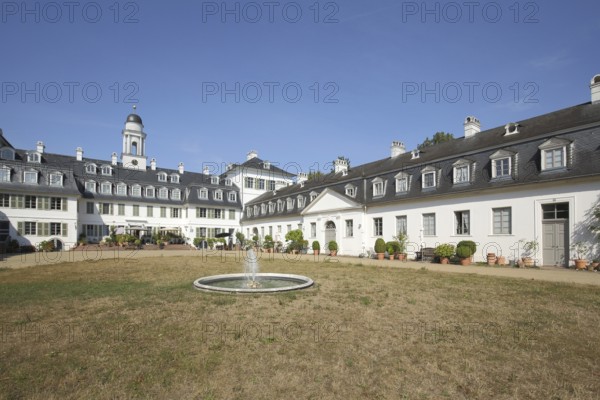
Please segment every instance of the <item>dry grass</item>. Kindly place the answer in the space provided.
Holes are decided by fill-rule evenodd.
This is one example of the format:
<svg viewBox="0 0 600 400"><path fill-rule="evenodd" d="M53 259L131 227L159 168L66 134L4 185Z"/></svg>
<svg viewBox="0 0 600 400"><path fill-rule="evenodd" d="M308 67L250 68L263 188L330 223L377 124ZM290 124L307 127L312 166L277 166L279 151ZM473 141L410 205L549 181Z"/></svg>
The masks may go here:
<svg viewBox="0 0 600 400"><path fill-rule="evenodd" d="M241 271L239 261L202 260L197 257L167 257L146 259L73 263L0 271L0 322L3 326L0 347L0 398L62 399L67 398L297 399L345 398L402 399L476 398L533 399L597 399L600 392L600 295L595 287L487 277L327 263L298 264L281 261L262 261L263 272L297 273L312 277L317 284L309 290L270 295L224 295L194 291L192 281L200 276Z"/></svg>

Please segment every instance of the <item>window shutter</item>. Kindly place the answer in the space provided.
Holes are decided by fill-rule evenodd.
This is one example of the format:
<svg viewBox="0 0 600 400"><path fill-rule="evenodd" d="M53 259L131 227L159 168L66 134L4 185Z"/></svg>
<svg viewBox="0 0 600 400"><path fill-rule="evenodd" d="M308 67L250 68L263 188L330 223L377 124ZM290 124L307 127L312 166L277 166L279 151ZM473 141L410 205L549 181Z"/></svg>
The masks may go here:
<svg viewBox="0 0 600 400"><path fill-rule="evenodd" d="M62 211L68 211L68 198L63 198L61 202L62 207Z"/></svg>
<svg viewBox="0 0 600 400"><path fill-rule="evenodd" d="M23 228L24 230L23 223L24 222L18 222L17 225L17 233L20 235L24 234L23 233Z"/></svg>
<svg viewBox="0 0 600 400"><path fill-rule="evenodd" d="M63 237L69 236L68 235L68 224L66 223L62 223L61 232Z"/></svg>

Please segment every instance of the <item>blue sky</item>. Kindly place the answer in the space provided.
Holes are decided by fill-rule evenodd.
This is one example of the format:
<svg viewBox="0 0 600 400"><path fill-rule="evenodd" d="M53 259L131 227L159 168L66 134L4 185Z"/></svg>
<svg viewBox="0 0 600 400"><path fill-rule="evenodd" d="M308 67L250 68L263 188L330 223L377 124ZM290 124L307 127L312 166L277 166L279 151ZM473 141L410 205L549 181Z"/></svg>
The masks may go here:
<svg viewBox="0 0 600 400"><path fill-rule="evenodd" d="M350 158L352 166L387 157L392 140L402 140L409 150L439 130L462 136L465 116L476 115L485 129L590 101L589 80L600 71L600 54L597 43L600 36L600 1L552 2L428 2L370 1L318 2L312 1L226 2L194 1L78 2L70 8L62 2L3 2L0 9L1 57L0 127L15 147L33 149L37 140L44 140L48 152L75 155L75 147L82 146L87 157L109 159L113 150L120 153L122 125L135 102L148 134L147 152L162 167L174 168L183 160L187 170L201 171L203 163L243 162L248 151L255 148L261 157L294 171L297 164L305 171L324 167L340 154Z"/></svg>

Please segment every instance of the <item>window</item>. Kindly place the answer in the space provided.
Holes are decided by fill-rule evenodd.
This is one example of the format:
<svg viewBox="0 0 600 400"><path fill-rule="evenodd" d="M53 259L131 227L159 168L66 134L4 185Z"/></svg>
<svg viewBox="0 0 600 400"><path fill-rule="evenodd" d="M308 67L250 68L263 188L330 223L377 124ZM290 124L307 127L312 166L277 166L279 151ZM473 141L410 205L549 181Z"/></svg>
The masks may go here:
<svg viewBox="0 0 600 400"><path fill-rule="evenodd" d="M397 235L403 234L406 235L407 233L407 216L403 215L404 216L396 216L396 231Z"/></svg>
<svg viewBox="0 0 600 400"><path fill-rule="evenodd" d="M27 160L28 162L39 163L40 161L40 155L37 153L27 153Z"/></svg>
<svg viewBox="0 0 600 400"><path fill-rule="evenodd" d="M269 183L269 190L272 191L276 190L276 185L275 180L270 180Z"/></svg>
<svg viewBox="0 0 600 400"><path fill-rule="evenodd" d="M207 213L206 208L202 208L198 207L196 209L196 218L205 218L207 217Z"/></svg>
<svg viewBox="0 0 600 400"><path fill-rule="evenodd" d="M506 157L508 158L504 158L493 160L493 177L496 178L510 176L510 158Z"/></svg>
<svg viewBox="0 0 600 400"><path fill-rule="evenodd" d="M282 200L278 200L277 203L277 210L278 212L282 212L283 210L283 202Z"/></svg>
<svg viewBox="0 0 600 400"><path fill-rule="evenodd" d="M29 184L37 184L38 182L38 172L36 171L25 171L24 174L24 183Z"/></svg>
<svg viewBox="0 0 600 400"><path fill-rule="evenodd" d="M311 202L315 200L318 195L319 194L315 192L311 192L310 195L310 200Z"/></svg>
<svg viewBox="0 0 600 400"><path fill-rule="evenodd" d="M89 174L96 174L96 165L94 164L87 164L85 167L85 172Z"/></svg>
<svg viewBox="0 0 600 400"><path fill-rule="evenodd" d="M0 150L0 158L3 159L10 160L14 160L14 152L12 149L8 148L2 148L4 149Z"/></svg>
<svg viewBox="0 0 600 400"><path fill-rule="evenodd" d="M24 222L24 234L27 235L36 235L37 230L36 229L36 222L26 222L28 221Z"/></svg>
<svg viewBox="0 0 600 400"><path fill-rule="evenodd" d="M261 214L266 215L267 207L267 205L265 204L261 204Z"/></svg>
<svg viewBox="0 0 600 400"><path fill-rule="evenodd" d="M273 213L275 209L275 204L273 203L269 203L268 206L269 209L269 213Z"/></svg>
<svg viewBox="0 0 600 400"><path fill-rule="evenodd" d="M218 201L222 201L223 199L223 194L222 190L216 190L214 193L214 199Z"/></svg>
<svg viewBox="0 0 600 400"><path fill-rule="evenodd" d="M345 194L350 197L355 197L356 193L356 187L352 185L346 185L345 188Z"/></svg>
<svg viewBox="0 0 600 400"><path fill-rule="evenodd" d="M232 186L232 180L230 178L226 178L228 179L225 179L225 185L228 186Z"/></svg>
<svg viewBox="0 0 600 400"><path fill-rule="evenodd" d="M122 196L126 196L127 194L127 185L122 183L116 185L116 194Z"/></svg>
<svg viewBox="0 0 600 400"><path fill-rule="evenodd" d="M180 178L179 175L175 174L172 174L171 177L171 182L174 183L178 183L180 182Z"/></svg>
<svg viewBox="0 0 600 400"><path fill-rule="evenodd" d="M147 206L147 217L153 217L153 206Z"/></svg>
<svg viewBox="0 0 600 400"><path fill-rule="evenodd" d="M100 203L99 206L99 213L105 215L112 215L113 213L113 205L109 203Z"/></svg>
<svg viewBox="0 0 600 400"><path fill-rule="evenodd" d="M245 188L248 188L253 189L254 187L254 178L248 177L246 177L245 180Z"/></svg>
<svg viewBox="0 0 600 400"><path fill-rule="evenodd" d="M0 193L0 207L9 207L10 205L10 194Z"/></svg>
<svg viewBox="0 0 600 400"><path fill-rule="evenodd" d="M0 169L0 182L10 182L11 180L11 169L7 167L3 167L1 168Z"/></svg>
<svg viewBox="0 0 600 400"><path fill-rule="evenodd" d="M372 181L373 191L373 197L383 196L385 193L385 183L381 178L377 178Z"/></svg>
<svg viewBox="0 0 600 400"><path fill-rule="evenodd" d="M158 190L158 198L161 199L167 199L168 197L168 189L163 187Z"/></svg>
<svg viewBox="0 0 600 400"><path fill-rule="evenodd" d="M453 169L453 180L454 184L467 183L470 181L470 173L469 162L465 160L460 160L453 164L454 168Z"/></svg>
<svg viewBox="0 0 600 400"><path fill-rule="evenodd" d="M258 189L261 190L265 190L265 180L263 179L258 179Z"/></svg>
<svg viewBox="0 0 600 400"><path fill-rule="evenodd" d="M298 208L303 208L304 206L304 197L302 196L298 196L297 200Z"/></svg>
<svg viewBox="0 0 600 400"><path fill-rule="evenodd" d="M470 211L458 211L454 213L455 215L455 231L456 235L470 235Z"/></svg>
<svg viewBox="0 0 600 400"><path fill-rule="evenodd" d="M236 213L234 209L230 209L229 212L229 219L231 220L235 220L236 217Z"/></svg>
<svg viewBox="0 0 600 400"><path fill-rule="evenodd" d="M173 189L171 192L171 198L174 200L180 200L181 198L181 193L179 189Z"/></svg>
<svg viewBox="0 0 600 400"><path fill-rule="evenodd" d="M253 209L254 216L255 215L257 216L260 215L259 212L259 208L256 204Z"/></svg>
<svg viewBox="0 0 600 400"><path fill-rule="evenodd" d="M101 184L101 193L104 194L112 194L112 184L108 182L105 182Z"/></svg>
<svg viewBox="0 0 600 400"><path fill-rule="evenodd" d="M400 174L396 176L396 193L403 193L408 192L408 176L405 174Z"/></svg>
<svg viewBox="0 0 600 400"><path fill-rule="evenodd" d="M160 217L162 218L166 218L166 207L162 206L164 207L160 207Z"/></svg>
<svg viewBox="0 0 600 400"><path fill-rule="evenodd" d="M92 202L87 202L86 205L86 213L89 214L94 214L94 203Z"/></svg>
<svg viewBox="0 0 600 400"><path fill-rule="evenodd" d="M36 196L32 196L26 195L25 198L25 207L23 208L30 209L36 209L37 207L37 198Z"/></svg>
<svg viewBox="0 0 600 400"><path fill-rule="evenodd" d="M154 198L155 196L155 191L154 187L150 186L145 188L145 197L150 198Z"/></svg>
<svg viewBox="0 0 600 400"><path fill-rule="evenodd" d="M50 235L61 235L62 229L61 230L62 224L60 223L55 223L51 222L49 225L50 231Z"/></svg>
<svg viewBox="0 0 600 400"><path fill-rule="evenodd" d="M383 234L383 225L382 218L375 218L373 219L374 225L374 236L382 236Z"/></svg>
<svg viewBox="0 0 600 400"><path fill-rule="evenodd" d="M58 197L51 197L50 200L50 210L62 210L66 211L66 204L67 206L66 199L65 199Z"/></svg>
<svg viewBox="0 0 600 400"><path fill-rule="evenodd" d="M137 197L141 197L141 186L137 184L136 184L132 186L131 191L132 196Z"/></svg>
<svg viewBox="0 0 600 400"><path fill-rule="evenodd" d="M118 204L117 211L117 215L122 216L126 215L125 214L125 204Z"/></svg>
<svg viewBox="0 0 600 400"><path fill-rule="evenodd" d="M552 204L546 204L542 205L543 217L544 220L569 219L569 203L554 203Z"/></svg>
<svg viewBox="0 0 600 400"><path fill-rule="evenodd" d="M92 193L95 193L96 189L96 183L93 181L89 181L85 182L85 191Z"/></svg>
<svg viewBox="0 0 600 400"><path fill-rule="evenodd" d="M211 183L214 185L218 185L219 183L219 177L215 176L211 177Z"/></svg>
<svg viewBox="0 0 600 400"><path fill-rule="evenodd" d="M293 205L294 203L293 199L289 198L285 201L287 202L287 208L288 210L292 210L293 209Z"/></svg>
<svg viewBox="0 0 600 400"><path fill-rule="evenodd" d="M252 208L248 207L247 209L246 207L246 211L247 217L252 217Z"/></svg>
<svg viewBox="0 0 600 400"><path fill-rule="evenodd" d="M181 216L181 209L179 208L171 208L171 218L180 218Z"/></svg>
<svg viewBox="0 0 600 400"><path fill-rule="evenodd" d="M133 216L135 217L139 217L139 205L133 205Z"/></svg>
<svg viewBox="0 0 600 400"><path fill-rule="evenodd" d="M11 195L10 198L10 207L13 208L24 208L24 196L20 195Z"/></svg>
<svg viewBox="0 0 600 400"><path fill-rule="evenodd" d="M237 196L236 192L229 192L228 197L229 202L236 202L237 200Z"/></svg>
<svg viewBox="0 0 600 400"><path fill-rule="evenodd" d="M311 224L310 222L310 229L311 237L314 238L316 237L316 223L312 222Z"/></svg>
<svg viewBox="0 0 600 400"><path fill-rule="evenodd" d="M206 189L200 189L198 195L200 199L208 199L208 190Z"/></svg>
<svg viewBox="0 0 600 400"><path fill-rule="evenodd" d="M102 175L111 176L112 174L112 167L106 165L101 167L101 173Z"/></svg>
<svg viewBox="0 0 600 400"><path fill-rule="evenodd" d="M436 234L436 228L435 213L431 213L427 214L423 214L422 219L423 217L423 234L426 236L435 236Z"/></svg>
<svg viewBox="0 0 600 400"><path fill-rule="evenodd" d="M422 173L422 188L425 189L432 188L436 187L436 171L433 171L429 169L425 169Z"/></svg>
<svg viewBox="0 0 600 400"><path fill-rule="evenodd" d="M346 233L346 237L353 237L353 220L345 220Z"/></svg>
<svg viewBox="0 0 600 400"><path fill-rule="evenodd" d="M268 229L270 237L271 236L273 236L273 226L269 226Z"/></svg>
<svg viewBox="0 0 600 400"><path fill-rule="evenodd" d="M559 138L551 138L539 146L541 153L541 164L542 170L547 170L565 168L567 165L567 157L571 142L567 140Z"/></svg>
<svg viewBox="0 0 600 400"><path fill-rule="evenodd" d="M286 231L287 233L291 232L292 228L292 225L290 224L288 224L286 228L288 229Z"/></svg>
<svg viewBox="0 0 600 400"><path fill-rule="evenodd" d="M511 207L506 207L504 208L493 208L493 234L512 234L511 211Z"/></svg>
<svg viewBox="0 0 600 400"><path fill-rule="evenodd" d="M158 180L160 182L166 182L167 180L167 174L163 172L157 174Z"/></svg>
<svg viewBox="0 0 600 400"><path fill-rule="evenodd" d="M63 184L63 175L60 173L51 173L49 176L49 182L48 182L50 186L62 186Z"/></svg>

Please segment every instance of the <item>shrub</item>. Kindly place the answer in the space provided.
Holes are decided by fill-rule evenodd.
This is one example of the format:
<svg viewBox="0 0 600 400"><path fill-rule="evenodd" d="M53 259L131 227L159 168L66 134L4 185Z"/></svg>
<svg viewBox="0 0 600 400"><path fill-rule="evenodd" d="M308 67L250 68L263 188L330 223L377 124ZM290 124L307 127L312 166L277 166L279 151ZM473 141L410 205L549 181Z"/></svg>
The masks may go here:
<svg viewBox="0 0 600 400"><path fill-rule="evenodd" d="M406 245L408 241L408 237L407 235L403 233L399 233L395 238L396 239L399 246L398 253L405 253L406 251Z"/></svg>
<svg viewBox="0 0 600 400"><path fill-rule="evenodd" d="M459 257L463 258L467 258L472 256L472 255L476 253L476 248L477 250L476 244L474 241L468 240L462 240L464 241L460 241L457 245L457 256L458 254L458 248L461 247L465 246L469 248L470 254L467 256L463 257L459 255Z"/></svg>
<svg viewBox="0 0 600 400"><path fill-rule="evenodd" d="M193 239L193 245L198 248L205 239L201 237L198 237Z"/></svg>
<svg viewBox="0 0 600 400"><path fill-rule="evenodd" d="M467 245L463 244L464 245L458 245L456 248L456 254L459 258L464 259L470 258L472 254L472 248Z"/></svg>
<svg viewBox="0 0 600 400"><path fill-rule="evenodd" d="M336 241L330 241L328 245L328 249L331 251L337 251L338 249L338 245Z"/></svg>
<svg viewBox="0 0 600 400"><path fill-rule="evenodd" d="M385 241L381 238L378 238L375 243L374 249L376 253L385 253L386 249L386 245Z"/></svg>
<svg viewBox="0 0 600 400"><path fill-rule="evenodd" d="M320 243L317 241L313 241L312 244L312 248L315 252L315 250L320 250Z"/></svg>
<svg viewBox="0 0 600 400"><path fill-rule="evenodd" d="M386 243L386 247L389 254L393 254L400 253L400 243L397 241L391 241Z"/></svg>
<svg viewBox="0 0 600 400"><path fill-rule="evenodd" d="M271 235L266 235L265 237L264 244L264 248L266 249L270 249L274 247L274 243L273 239Z"/></svg>
<svg viewBox="0 0 600 400"><path fill-rule="evenodd" d="M433 253L437 256L441 258L448 258L455 254L455 249L454 245L446 243L438 245L435 249Z"/></svg>

